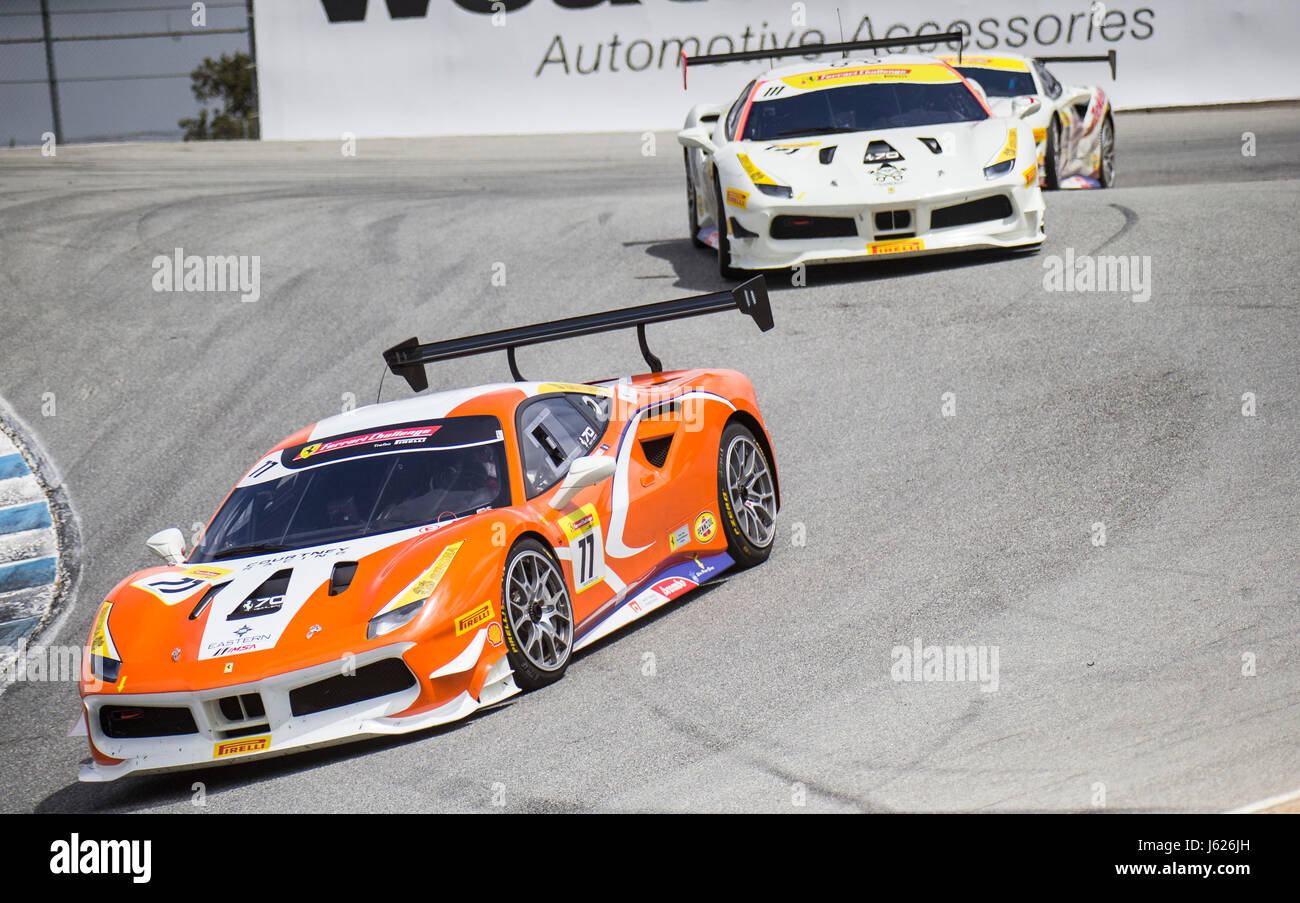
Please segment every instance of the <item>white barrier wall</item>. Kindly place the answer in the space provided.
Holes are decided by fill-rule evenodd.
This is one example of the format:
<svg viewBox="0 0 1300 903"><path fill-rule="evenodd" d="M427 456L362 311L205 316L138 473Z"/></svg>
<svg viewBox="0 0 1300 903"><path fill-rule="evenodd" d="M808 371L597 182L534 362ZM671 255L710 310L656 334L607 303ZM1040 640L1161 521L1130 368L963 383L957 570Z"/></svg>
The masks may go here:
<svg viewBox="0 0 1300 903"><path fill-rule="evenodd" d="M1059 64L1053 69L1064 82L1102 84L1119 109L1300 98L1300 67L1294 61L1300 42L1300 3L1295 0L1234 0L1230 2L1043 0L953 0L911 3L856 2L849 0L421 0L255 0L255 15L263 137L270 139L338 139L346 132L359 137L662 129L679 127L687 109L696 102L730 102L763 62L692 68L684 91L678 52L721 52L832 41L851 40L945 31L955 24L970 30L968 49L1045 55L1118 53L1118 79L1112 82L1104 64Z"/></svg>

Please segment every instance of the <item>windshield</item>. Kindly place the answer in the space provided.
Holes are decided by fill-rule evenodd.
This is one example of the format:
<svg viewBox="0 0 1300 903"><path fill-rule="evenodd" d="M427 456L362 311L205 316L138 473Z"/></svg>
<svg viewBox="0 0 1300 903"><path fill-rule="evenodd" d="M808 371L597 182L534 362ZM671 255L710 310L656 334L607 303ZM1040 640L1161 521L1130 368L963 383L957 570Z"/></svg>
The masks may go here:
<svg viewBox="0 0 1300 903"><path fill-rule="evenodd" d="M962 75L977 82L989 97L1010 97L1029 96L1037 93L1031 74L1027 71L1021 72L975 67L956 67Z"/></svg>
<svg viewBox="0 0 1300 903"><path fill-rule="evenodd" d="M754 101L744 127L743 139L759 141L798 136L921 126L987 119L988 114L966 85L959 82L939 83L860 84L810 92L791 97Z"/></svg>
<svg viewBox="0 0 1300 903"><path fill-rule="evenodd" d="M477 416L450 418L315 442L283 451L280 463L290 474L236 489L217 513L190 560L198 562L279 551L336 542L423 525L510 504L504 441L496 417Z"/></svg>

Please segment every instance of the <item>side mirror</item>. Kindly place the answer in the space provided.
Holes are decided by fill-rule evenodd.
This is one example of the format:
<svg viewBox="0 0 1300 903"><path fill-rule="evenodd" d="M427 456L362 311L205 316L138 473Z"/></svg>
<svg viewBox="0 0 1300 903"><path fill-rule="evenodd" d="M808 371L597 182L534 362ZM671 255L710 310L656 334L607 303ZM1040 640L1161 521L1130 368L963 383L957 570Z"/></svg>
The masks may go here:
<svg viewBox="0 0 1300 903"><path fill-rule="evenodd" d="M147 539L147 546L171 565L178 565L185 560L184 537L181 531L176 528L167 528L156 533Z"/></svg>
<svg viewBox="0 0 1300 903"><path fill-rule="evenodd" d="M703 126L696 126L679 131L677 135L678 142L685 147L698 149L710 154L716 153L717 147L712 142L709 130Z"/></svg>
<svg viewBox="0 0 1300 903"><path fill-rule="evenodd" d="M552 508L559 510L566 508L581 489L597 484L612 476L616 469L616 459L612 456L598 455L577 458L572 463L568 474L549 503Z"/></svg>
<svg viewBox="0 0 1300 903"><path fill-rule="evenodd" d="M1023 119L1033 115L1040 111L1042 107L1041 101L1035 97L1028 98L1018 98L1013 101L1012 107L1013 115Z"/></svg>

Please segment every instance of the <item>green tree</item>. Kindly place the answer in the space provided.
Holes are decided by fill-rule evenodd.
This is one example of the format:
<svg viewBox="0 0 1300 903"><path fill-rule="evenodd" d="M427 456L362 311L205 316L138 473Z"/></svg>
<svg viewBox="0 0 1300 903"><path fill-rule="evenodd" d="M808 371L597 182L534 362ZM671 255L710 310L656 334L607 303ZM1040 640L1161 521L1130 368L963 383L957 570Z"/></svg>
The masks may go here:
<svg viewBox="0 0 1300 903"><path fill-rule="evenodd" d="M251 59L247 53L237 52L232 55L222 54L219 59L206 58L191 74L193 92L201 107L198 117L179 120L178 125L185 129L184 140L211 140L256 139L259 134L255 105ZM210 111L206 105L211 101L217 101L217 106Z"/></svg>

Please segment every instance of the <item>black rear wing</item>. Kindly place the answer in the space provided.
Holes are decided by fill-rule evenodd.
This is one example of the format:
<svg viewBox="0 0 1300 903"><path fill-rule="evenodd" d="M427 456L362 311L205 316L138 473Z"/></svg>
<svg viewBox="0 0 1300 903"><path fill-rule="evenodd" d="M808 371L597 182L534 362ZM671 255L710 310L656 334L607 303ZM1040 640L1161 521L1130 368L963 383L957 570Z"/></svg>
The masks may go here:
<svg viewBox="0 0 1300 903"><path fill-rule="evenodd" d="M946 43L957 43L959 63L963 44L967 37L967 32L958 30L952 32L846 42L803 45L795 47L774 48L719 54L708 54L688 57L683 49L681 55L683 70L683 87L686 88L686 71L690 65L705 65L744 61L750 61L792 56L803 56L842 51L846 56L849 51L882 49L891 47Z"/></svg>
<svg viewBox="0 0 1300 903"><path fill-rule="evenodd" d="M413 337L385 351L384 358L391 372L404 378L415 392L429 388L424 364L506 350L512 377L517 381L523 381L516 363L515 350L520 347L635 327L643 357L653 372L663 372L662 361L647 348L645 325L737 309L753 319L762 332L770 330L774 325L765 279L761 274L741 284L734 289L509 329L424 344Z"/></svg>
<svg viewBox="0 0 1300 903"><path fill-rule="evenodd" d="M1036 56L1036 60L1042 63L1097 62L1105 62L1109 64L1112 80L1116 79L1117 55L1115 49L1110 49L1106 55L1074 55L1052 56Z"/></svg>

